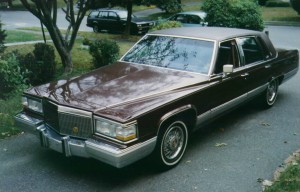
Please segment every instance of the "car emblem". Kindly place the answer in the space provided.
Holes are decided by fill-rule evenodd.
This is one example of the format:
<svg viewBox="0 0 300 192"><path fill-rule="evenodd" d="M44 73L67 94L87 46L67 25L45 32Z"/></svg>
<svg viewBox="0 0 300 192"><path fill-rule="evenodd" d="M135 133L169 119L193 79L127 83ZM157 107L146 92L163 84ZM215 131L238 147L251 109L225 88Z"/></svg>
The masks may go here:
<svg viewBox="0 0 300 192"><path fill-rule="evenodd" d="M79 132L79 128L77 127L73 127L72 130L73 133L76 134Z"/></svg>

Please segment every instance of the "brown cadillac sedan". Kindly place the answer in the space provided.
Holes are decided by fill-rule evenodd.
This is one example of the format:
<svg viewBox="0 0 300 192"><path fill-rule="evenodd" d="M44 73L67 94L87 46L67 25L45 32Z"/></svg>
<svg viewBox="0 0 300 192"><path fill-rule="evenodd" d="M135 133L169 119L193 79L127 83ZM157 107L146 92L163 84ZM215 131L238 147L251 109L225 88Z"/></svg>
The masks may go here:
<svg viewBox="0 0 300 192"><path fill-rule="evenodd" d="M279 86L297 73L299 66L299 54L297 50L275 49L265 33L247 30L224 28L202 27L200 28L180 28L157 31L147 34L139 41L116 63L100 68L78 77L56 81L43 85L31 88L24 92L22 102L24 107L22 111L15 116L16 124L23 130L37 134L42 146L62 153L66 156L77 156L93 158L119 168L123 167L151 154L158 165L163 168L171 168L178 164L184 155L188 142L190 134L208 122L224 114L231 109L251 99L258 99L263 107L270 107L275 103Z"/></svg>

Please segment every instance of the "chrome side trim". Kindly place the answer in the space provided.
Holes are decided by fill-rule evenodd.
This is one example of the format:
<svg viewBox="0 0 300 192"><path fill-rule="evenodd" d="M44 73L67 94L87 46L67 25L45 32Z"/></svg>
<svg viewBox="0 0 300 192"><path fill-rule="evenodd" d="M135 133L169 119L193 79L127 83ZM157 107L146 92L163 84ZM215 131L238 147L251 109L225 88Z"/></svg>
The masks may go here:
<svg viewBox="0 0 300 192"><path fill-rule="evenodd" d="M251 98L261 93L266 90L266 89L268 85L268 83L266 83L266 84L259 87L255 89L250 91L249 93L248 91L248 97Z"/></svg>
<svg viewBox="0 0 300 192"><path fill-rule="evenodd" d="M197 110L191 106L193 105L188 104L190 105L185 105L171 111L162 116L159 122L159 127L161 127L162 123L171 117L180 113L186 111L190 109Z"/></svg>
<svg viewBox="0 0 300 192"><path fill-rule="evenodd" d="M236 98L218 106L197 116L196 127L200 126L201 125L215 117L218 116L236 106L242 103L264 91L268 85L269 84L265 84L240 96Z"/></svg>
<svg viewBox="0 0 300 192"><path fill-rule="evenodd" d="M208 121L212 118L211 115L211 110L207 111L201 114L197 117L196 124L196 129L199 125L203 124Z"/></svg>
<svg viewBox="0 0 300 192"><path fill-rule="evenodd" d="M204 113L200 114L197 118L196 125L197 127L201 125L215 117L222 114L223 113L236 106L240 104L245 101L246 101L247 97L247 94L244 94L232 100L218 106Z"/></svg>
<svg viewBox="0 0 300 192"><path fill-rule="evenodd" d="M299 67L296 68L290 71L284 75L284 78L282 82L283 83L290 79L291 78L295 75L296 75L299 69Z"/></svg>
<svg viewBox="0 0 300 192"><path fill-rule="evenodd" d="M211 109L212 116L216 116L230 109L246 100L247 96L247 92L246 94L244 94L236 98L221 105L215 108Z"/></svg>

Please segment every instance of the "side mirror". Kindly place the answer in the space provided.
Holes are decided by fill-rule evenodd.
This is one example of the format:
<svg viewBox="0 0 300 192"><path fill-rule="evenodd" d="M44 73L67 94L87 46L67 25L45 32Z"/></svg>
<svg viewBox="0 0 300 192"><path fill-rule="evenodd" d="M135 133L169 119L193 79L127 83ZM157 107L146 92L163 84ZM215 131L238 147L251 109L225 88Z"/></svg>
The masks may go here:
<svg viewBox="0 0 300 192"><path fill-rule="evenodd" d="M227 65L223 65L223 69L224 75L225 75L229 74L233 72L233 65L231 64L225 64Z"/></svg>

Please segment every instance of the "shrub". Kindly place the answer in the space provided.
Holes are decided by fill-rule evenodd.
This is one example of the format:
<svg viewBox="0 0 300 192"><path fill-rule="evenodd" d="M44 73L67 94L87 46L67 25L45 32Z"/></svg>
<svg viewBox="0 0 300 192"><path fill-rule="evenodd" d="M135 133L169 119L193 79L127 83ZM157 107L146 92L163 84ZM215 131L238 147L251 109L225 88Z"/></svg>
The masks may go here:
<svg viewBox="0 0 300 192"><path fill-rule="evenodd" d="M228 27L248 29L257 30L262 31L264 28L264 24L260 8L256 2L252 0L205 0L203 4L202 9L207 13L206 20L209 26L215 26Z"/></svg>
<svg viewBox="0 0 300 192"><path fill-rule="evenodd" d="M5 59L0 59L0 96L1 98L5 98L9 96L15 92L22 91L26 86L26 80L27 72L22 72L22 71L19 65L19 61L18 60L14 54L10 54L5 57Z"/></svg>
<svg viewBox="0 0 300 192"><path fill-rule="evenodd" d="M160 23L158 24L151 29L151 31L165 29L171 28L182 27L182 24L180 22L176 21L166 21L162 22L158 22Z"/></svg>
<svg viewBox="0 0 300 192"><path fill-rule="evenodd" d="M0 53L3 53L5 48L4 43L4 41L7 35L6 36L5 30L2 30L2 24L0 20Z"/></svg>
<svg viewBox="0 0 300 192"><path fill-rule="evenodd" d="M182 11L181 4L177 1L179 0L157 0L159 1L155 1L157 2L157 6L161 9L167 12L168 13L173 13Z"/></svg>
<svg viewBox="0 0 300 192"><path fill-rule="evenodd" d="M85 37L82 42L83 45L88 45L86 46L90 45L91 41L87 38Z"/></svg>
<svg viewBox="0 0 300 192"><path fill-rule="evenodd" d="M35 44L35 45L33 53L29 53L25 56L21 56L20 61L22 68L23 69L27 70L31 73L29 75L29 80L30 84L34 85L38 85L43 83L48 82L54 77L56 65L55 58L54 48L50 45L42 43Z"/></svg>
<svg viewBox="0 0 300 192"><path fill-rule="evenodd" d="M118 59L119 55L120 49L116 41L105 39L100 39L102 40L97 40L91 43L90 42L90 46L89 51L93 58L93 60L94 68L98 68L112 63L116 61Z"/></svg>

